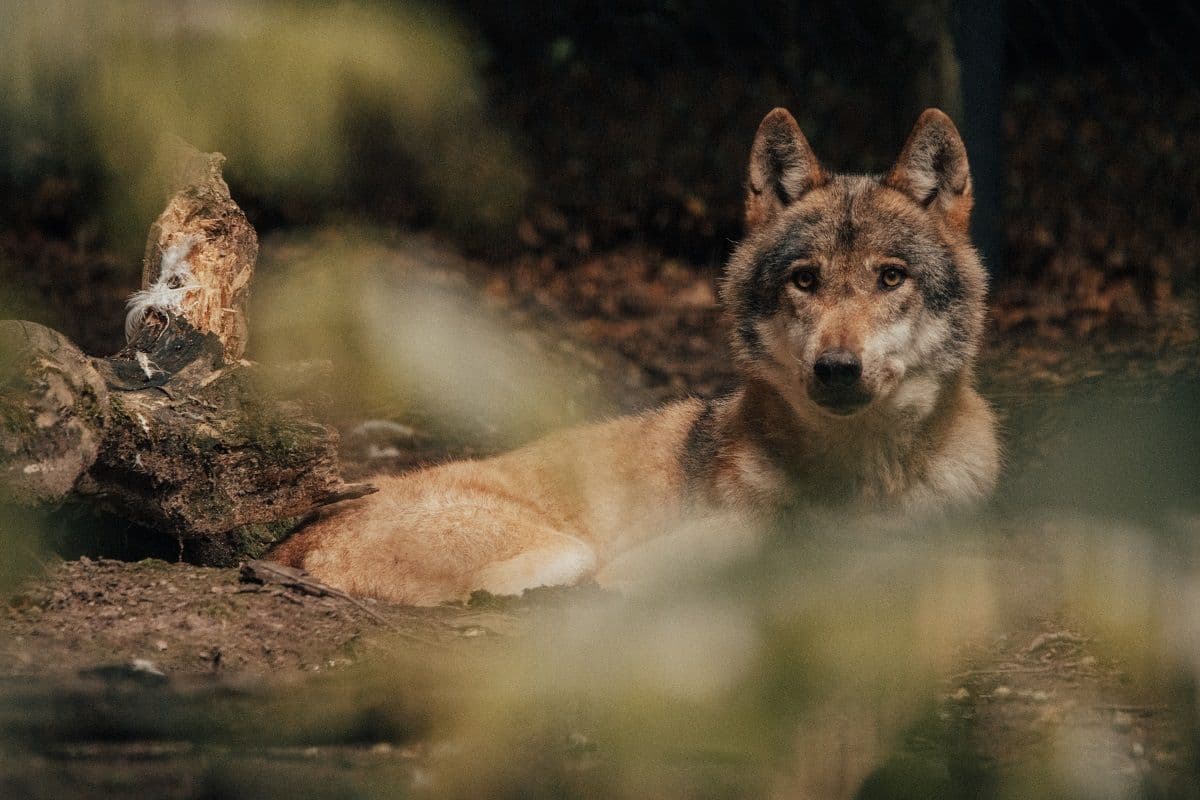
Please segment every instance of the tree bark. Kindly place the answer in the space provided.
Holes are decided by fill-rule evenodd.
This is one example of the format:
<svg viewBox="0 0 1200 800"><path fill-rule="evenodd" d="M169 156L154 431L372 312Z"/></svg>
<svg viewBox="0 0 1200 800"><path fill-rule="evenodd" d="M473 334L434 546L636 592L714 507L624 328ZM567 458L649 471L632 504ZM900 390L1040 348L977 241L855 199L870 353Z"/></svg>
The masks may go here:
<svg viewBox="0 0 1200 800"><path fill-rule="evenodd" d="M258 250L257 234L233 199L221 174L224 156L218 153L200 153L189 148L180 155L179 189L150 229L143 261L142 289L147 290L163 278L163 268L172 247L179 249L185 256L195 288L189 293L183 309L184 318L198 331L214 333L221 342L225 358L231 362L242 357L246 347L248 335L246 307Z"/></svg>
<svg viewBox="0 0 1200 800"><path fill-rule="evenodd" d="M308 418L303 404L273 396L257 367L242 359L248 336L246 306L257 253L257 237L221 177L222 155L190 152L182 163L183 184L149 231L141 290L131 298L126 347L114 356L89 359L59 333L31 322L0 321L0 499L24 505L84 502L171 537L192 561L225 566L257 555L321 506L374 491L368 484L345 484L340 477L336 431Z"/></svg>

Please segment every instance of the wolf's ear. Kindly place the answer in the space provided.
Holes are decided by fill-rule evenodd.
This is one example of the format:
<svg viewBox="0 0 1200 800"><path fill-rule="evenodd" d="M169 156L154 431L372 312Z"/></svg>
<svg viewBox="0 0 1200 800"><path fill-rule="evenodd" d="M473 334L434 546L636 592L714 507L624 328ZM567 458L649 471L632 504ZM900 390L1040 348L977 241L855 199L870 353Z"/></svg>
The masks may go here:
<svg viewBox="0 0 1200 800"><path fill-rule="evenodd" d="M922 113L907 140L897 162L884 178L884 183L906 194L919 204L941 214L952 226L965 231L968 226L972 202L972 187L967 156L964 144L954 124L946 114L937 109L929 108Z"/></svg>
<svg viewBox="0 0 1200 800"><path fill-rule="evenodd" d="M766 222L806 192L826 182L827 177L794 118L784 108L776 108L765 116L758 129L751 152L746 201L746 230L753 230Z"/></svg>

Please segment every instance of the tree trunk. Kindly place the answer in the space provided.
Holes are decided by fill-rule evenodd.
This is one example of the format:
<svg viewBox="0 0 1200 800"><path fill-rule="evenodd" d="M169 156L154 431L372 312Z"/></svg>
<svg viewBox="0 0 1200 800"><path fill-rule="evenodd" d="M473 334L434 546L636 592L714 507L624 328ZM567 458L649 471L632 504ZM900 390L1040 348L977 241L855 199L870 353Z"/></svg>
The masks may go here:
<svg viewBox="0 0 1200 800"><path fill-rule="evenodd" d="M222 155L190 152L183 161L183 184L149 231L141 290L132 297L126 322L127 346L108 358L87 358L61 334L31 322L0 321L0 499L28 506L79 500L174 538L193 561L225 566L256 555L322 505L373 492L368 484L344 484L339 473L336 432L306 417L302 404L274 397L255 366L242 360L249 330L245 309L257 254L257 237L221 178Z"/></svg>

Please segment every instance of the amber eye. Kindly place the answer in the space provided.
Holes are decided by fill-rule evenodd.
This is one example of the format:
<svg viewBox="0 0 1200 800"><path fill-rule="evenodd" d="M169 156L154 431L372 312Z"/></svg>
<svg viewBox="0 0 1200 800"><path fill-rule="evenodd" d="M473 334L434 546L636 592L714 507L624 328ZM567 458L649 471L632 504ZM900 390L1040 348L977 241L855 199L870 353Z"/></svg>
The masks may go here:
<svg viewBox="0 0 1200 800"><path fill-rule="evenodd" d="M818 283L817 273L812 268L801 268L794 271L791 279L796 288L805 292L811 292L815 290Z"/></svg>
<svg viewBox="0 0 1200 800"><path fill-rule="evenodd" d="M901 285L907 278L907 273L902 267L892 265L886 267L881 271L879 279L880 287L884 289L894 289Z"/></svg>

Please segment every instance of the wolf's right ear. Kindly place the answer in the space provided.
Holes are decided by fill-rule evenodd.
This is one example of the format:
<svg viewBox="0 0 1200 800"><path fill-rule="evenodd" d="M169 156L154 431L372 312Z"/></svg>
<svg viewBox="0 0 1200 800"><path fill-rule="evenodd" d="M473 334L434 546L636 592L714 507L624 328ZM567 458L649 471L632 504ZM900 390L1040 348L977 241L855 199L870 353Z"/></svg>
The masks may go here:
<svg viewBox="0 0 1200 800"><path fill-rule="evenodd" d="M746 227L749 232L770 220L784 208L805 193L825 183L828 178L792 115L784 108L776 108L767 114L759 126L751 152L746 200Z"/></svg>

